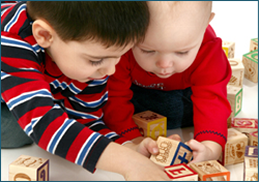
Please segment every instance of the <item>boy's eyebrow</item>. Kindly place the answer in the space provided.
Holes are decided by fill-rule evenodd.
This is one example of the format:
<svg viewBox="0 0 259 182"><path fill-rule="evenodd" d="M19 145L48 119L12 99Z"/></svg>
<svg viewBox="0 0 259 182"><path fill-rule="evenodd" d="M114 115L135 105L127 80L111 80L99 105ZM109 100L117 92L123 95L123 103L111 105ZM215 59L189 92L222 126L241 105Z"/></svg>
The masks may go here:
<svg viewBox="0 0 259 182"><path fill-rule="evenodd" d="M117 57L119 56L94 56L86 54L83 55L85 55L92 58L96 59L100 59L113 58L118 58L121 56Z"/></svg>

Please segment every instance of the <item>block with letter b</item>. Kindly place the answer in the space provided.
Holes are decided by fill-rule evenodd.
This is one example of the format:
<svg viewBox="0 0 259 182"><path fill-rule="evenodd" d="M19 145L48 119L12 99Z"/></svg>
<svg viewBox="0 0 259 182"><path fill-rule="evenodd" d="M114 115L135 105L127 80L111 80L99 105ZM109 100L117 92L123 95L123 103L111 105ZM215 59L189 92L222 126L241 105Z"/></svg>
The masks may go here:
<svg viewBox="0 0 259 182"><path fill-rule="evenodd" d="M151 138L156 140L158 136L166 136L167 134L167 118L161 115L154 112L148 110L140 113L134 114L132 118L138 126L140 131L143 136L147 137L151 137Z"/></svg>
<svg viewBox="0 0 259 182"><path fill-rule="evenodd" d="M222 42L222 47L228 59L229 58L234 58L235 50L235 42L225 41Z"/></svg>
<svg viewBox="0 0 259 182"><path fill-rule="evenodd" d="M49 181L49 161L50 160L41 158L24 155L22 155L14 161L9 165L9 181Z"/></svg>
<svg viewBox="0 0 259 182"><path fill-rule="evenodd" d="M187 164L181 163L183 164L178 164L170 166L165 167L164 169L169 178L173 181L198 181L198 174L196 172L186 165Z"/></svg>
<svg viewBox="0 0 259 182"><path fill-rule="evenodd" d="M171 139L159 136L157 140L157 144L159 149L159 154L157 155L151 155L150 159L157 164L166 167L164 166L169 166L182 163L188 164L192 159L192 151L188 146L181 142Z"/></svg>
<svg viewBox="0 0 259 182"><path fill-rule="evenodd" d="M256 51L253 51L243 55L243 57L242 61L245 69L244 76L246 78L255 83L259 82L258 81L258 50L254 50Z"/></svg>
<svg viewBox="0 0 259 182"><path fill-rule="evenodd" d="M190 164L190 168L191 168L198 173L199 180L202 181L230 181L230 172L223 166L215 160L210 160L212 161L207 161L195 163Z"/></svg>

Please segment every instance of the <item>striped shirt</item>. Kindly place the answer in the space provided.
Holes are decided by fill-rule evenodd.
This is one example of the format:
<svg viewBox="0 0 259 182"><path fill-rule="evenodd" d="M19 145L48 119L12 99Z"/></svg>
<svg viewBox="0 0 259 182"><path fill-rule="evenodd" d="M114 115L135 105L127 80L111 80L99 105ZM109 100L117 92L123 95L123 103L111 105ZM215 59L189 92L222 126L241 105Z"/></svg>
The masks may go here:
<svg viewBox="0 0 259 182"><path fill-rule="evenodd" d="M93 80L86 83L82 83L68 78L61 72L57 66L45 52L43 48L38 45L32 34L32 19L27 15L25 2L1 4L1 99L8 107L21 127L33 140L38 146L51 153L62 157L85 168L90 172L94 172L97 161L105 148L112 141L122 144L127 141L114 132L108 129L102 120L103 116L102 106L107 102L108 96L107 82L108 76L98 80Z"/></svg>

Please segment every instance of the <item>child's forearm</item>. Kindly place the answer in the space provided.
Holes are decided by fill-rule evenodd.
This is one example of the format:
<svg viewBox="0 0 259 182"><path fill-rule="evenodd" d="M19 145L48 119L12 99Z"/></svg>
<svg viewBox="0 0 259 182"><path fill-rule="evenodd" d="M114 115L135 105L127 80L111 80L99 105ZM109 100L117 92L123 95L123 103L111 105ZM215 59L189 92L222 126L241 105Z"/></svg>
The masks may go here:
<svg viewBox="0 0 259 182"><path fill-rule="evenodd" d="M137 181L146 180L161 180L169 180L169 179L165 174L162 168L154 163L146 157L135 151L128 148L129 147L122 146L113 142L111 142L106 148L103 152L97 163L96 168L112 172L118 173L122 175L123 175L126 180L139 180Z"/></svg>

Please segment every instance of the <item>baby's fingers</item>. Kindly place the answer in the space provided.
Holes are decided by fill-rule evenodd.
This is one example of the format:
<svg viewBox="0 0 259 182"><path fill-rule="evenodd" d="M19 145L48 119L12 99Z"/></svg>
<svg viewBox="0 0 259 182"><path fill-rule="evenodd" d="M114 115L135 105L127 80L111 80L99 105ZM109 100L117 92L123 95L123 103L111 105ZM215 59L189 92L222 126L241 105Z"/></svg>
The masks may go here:
<svg viewBox="0 0 259 182"><path fill-rule="evenodd" d="M175 134L168 136L169 139L178 140L176 141L181 141L181 137L177 134Z"/></svg>

